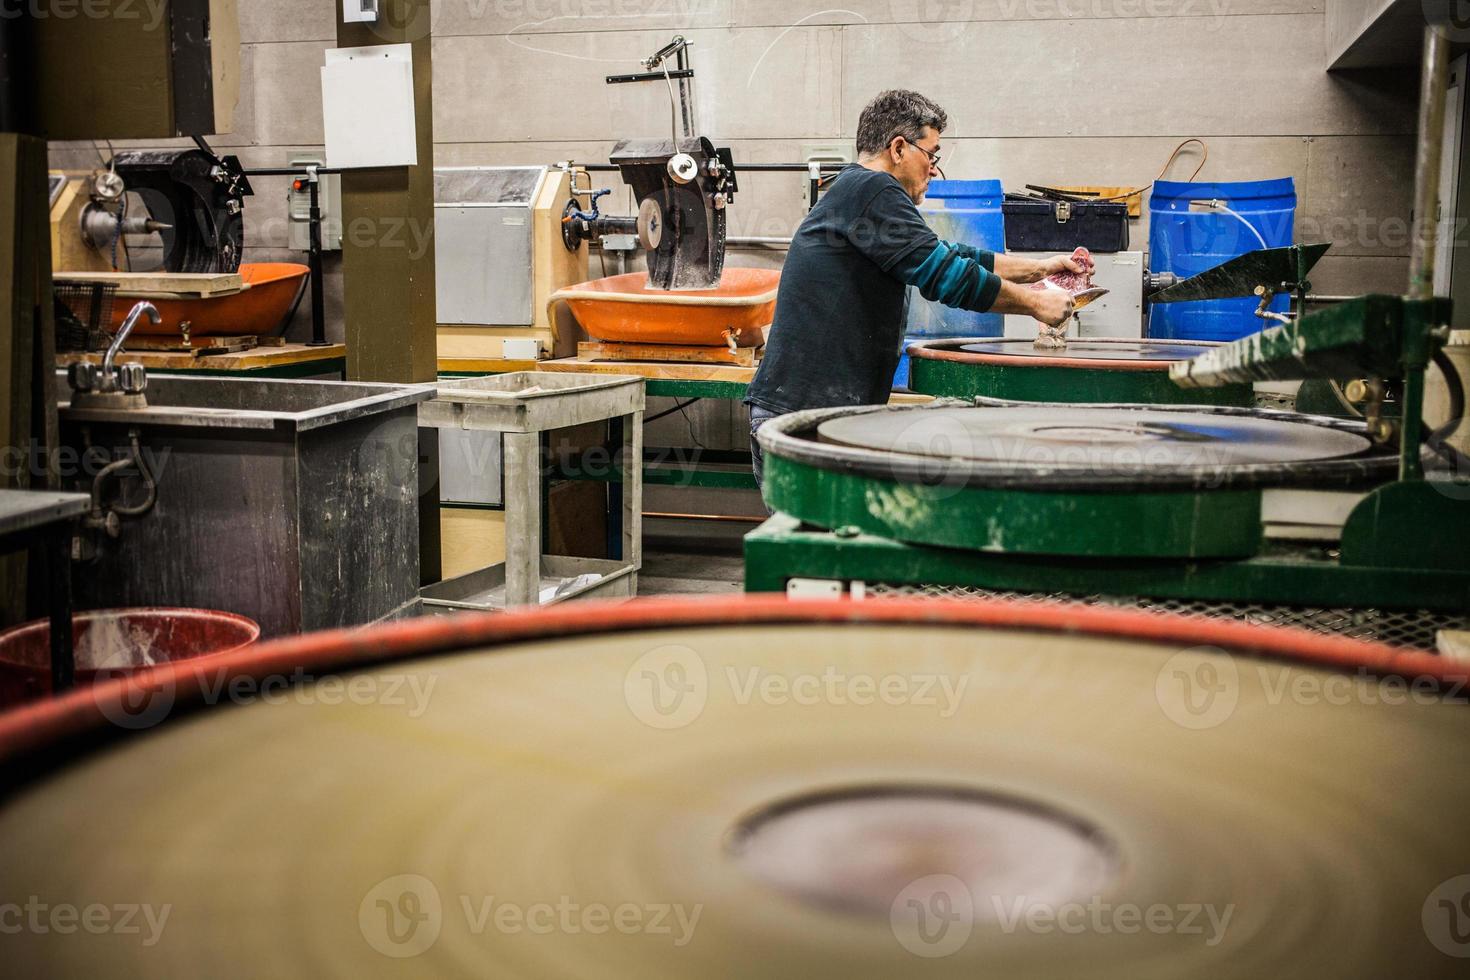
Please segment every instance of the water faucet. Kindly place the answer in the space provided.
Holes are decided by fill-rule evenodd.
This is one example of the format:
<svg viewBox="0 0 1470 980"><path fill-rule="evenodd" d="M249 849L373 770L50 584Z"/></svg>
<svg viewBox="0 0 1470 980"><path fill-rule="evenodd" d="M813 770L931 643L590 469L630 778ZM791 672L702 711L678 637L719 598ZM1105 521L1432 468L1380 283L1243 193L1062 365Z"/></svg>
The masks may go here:
<svg viewBox="0 0 1470 980"><path fill-rule="evenodd" d="M68 380L75 393L81 395L108 395L137 396L134 401L140 400L147 383L146 372L141 364L115 365L116 358L141 317L147 315L155 326L163 322L160 313L152 303L143 301L136 304L129 312L106 352L100 366L85 362L72 363L68 373Z"/></svg>
<svg viewBox="0 0 1470 980"><path fill-rule="evenodd" d="M161 324L162 320L160 313L152 303L142 300L131 309L109 347L104 357L102 365L104 379L115 377L114 361L139 319L146 314L155 326Z"/></svg>

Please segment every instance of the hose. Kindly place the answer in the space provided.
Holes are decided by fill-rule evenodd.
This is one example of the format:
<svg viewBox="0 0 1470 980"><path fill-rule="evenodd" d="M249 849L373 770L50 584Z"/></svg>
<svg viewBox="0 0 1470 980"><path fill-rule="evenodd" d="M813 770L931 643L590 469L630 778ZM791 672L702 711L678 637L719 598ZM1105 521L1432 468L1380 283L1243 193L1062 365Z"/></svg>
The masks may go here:
<svg viewBox="0 0 1470 980"><path fill-rule="evenodd" d="M1264 250L1270 247L1265 240L1258 229L1254 226L1241 215L1222 203L1212 200L1211 205L1212 210L1222 211L1234 217L1248 228L1256 238Z"/></svg>
<svg viewBox="0 0 1470 980"><path fill-rule="evenodd" d="M1450 397L1450 420L1443 426L1428 435L1426 441L1428 447L1462 474L1470 474L1470 458L1447 441L1459 430L1466 408L1466 395L1464 381L1456 366L1442 348L1434 352L1433 363L1439 367L1445 378Z"/></svg>
<svg viewBox="0 0 1470 980"><path fill-rule="evenodd" d="M1135 197L1140 197L1155 185L1166 173L1184 147L1191 143L1198 143L1203 149L1202 161L1188 180L1193 182L1207 163L1209 152L1208 144L1204 140L1197 138L1189 138L1179 142L1154 180L1144 187L1122 195L1104 198L1090 198L1088 202L1109 202L1125 200Z"/></svg>

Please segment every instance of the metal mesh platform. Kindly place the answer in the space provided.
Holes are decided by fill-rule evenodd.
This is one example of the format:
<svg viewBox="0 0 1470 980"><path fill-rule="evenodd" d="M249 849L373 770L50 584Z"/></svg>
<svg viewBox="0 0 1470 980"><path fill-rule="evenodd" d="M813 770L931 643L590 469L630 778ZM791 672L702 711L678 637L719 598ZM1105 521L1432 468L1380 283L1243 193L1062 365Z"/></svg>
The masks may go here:
<svg viewBox="0 0 1470 980"><path fill-rule="evenodd" d="M1014 599L1076 602L1090 606L1119 607L1199 618L1223 618L1263 626L1284 626L1403 648L1432 651L1437 647L1436 634L1442 630L1470 630L1470 617L1421 611L1382 610L1361 608L1318 608L1224 602L992 590L965 586L929 586L877 583L866 586L867 595L971 599Z"/></svg>

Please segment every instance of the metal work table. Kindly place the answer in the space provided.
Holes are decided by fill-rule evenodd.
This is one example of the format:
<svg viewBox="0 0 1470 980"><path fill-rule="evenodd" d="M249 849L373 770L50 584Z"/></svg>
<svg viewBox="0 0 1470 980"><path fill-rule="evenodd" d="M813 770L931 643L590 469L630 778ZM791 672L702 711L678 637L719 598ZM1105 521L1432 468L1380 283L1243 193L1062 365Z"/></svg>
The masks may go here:
<svg viewBox="0 0 1470 980"><path fill-rule="evenodd" d="M345 378L347 347L341 344L315 347L298 343L275 347L258 347L247 351L210 355L201 357L181 352L146 351L123 351L118 363L140 363L149 371L179 374L250 377L280 379L316 379L341 380ZM77 361L101 362L101 353L65 353L56 355L58 367L64 368Z"/></svg>
<svg viewBox="0 0 1470 980"><path fill-rule="evenodd" d="M45 566L44 572L48 587L48 605L51 626L52 690L57 693L73 686L75 669L72 641L72 596L70 578L70 542L71 522L88 511L91 504L89 495L42 491L0 490L0 551L11 551L37 544Z"/></svg>
<svg viewBox="0 0 1470 980"><path fill-rule="evenodd" d="M543 555L542 525L545 463L542 454L542 435L548 431L599 422L613 422L624 459L641 460L645 395L641 379L631 376L520 372L511 374L440 383L438 397L419 406L419 424L424 427L502 433L505 449L506 561L423 589L422 598L426 608L489 611L548 604L581 597L631 598L636 595L641 561L643 501L641 467L627 467L628 472L603 474L600 479L617 480L616 512L621 547L607 560Z"/></svg>

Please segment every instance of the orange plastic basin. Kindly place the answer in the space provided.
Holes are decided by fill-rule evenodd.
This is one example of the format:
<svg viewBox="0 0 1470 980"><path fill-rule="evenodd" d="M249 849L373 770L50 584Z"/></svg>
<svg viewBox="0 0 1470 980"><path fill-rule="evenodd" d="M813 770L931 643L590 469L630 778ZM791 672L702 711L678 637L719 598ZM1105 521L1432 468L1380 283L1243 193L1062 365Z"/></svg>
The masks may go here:
<svg viewBox="0 0 1470 980"><path fill-rule="evenodd" d="M724 346L757 347L764 343L763 329L771 324L775 309L780 272L776 270L738 268L725 270L719 288L705 291L664 291L647 288L647 274L639 272L592 281L561 289L550 298L553 305L564 300L589 336L604 342L662 344L692 346Z"/></svg>
<svg viewBox="0 0 1470 980"><path fill-rule="evenodd" d="M163 322L155 326L147 317L140 318L135 328L137 335L162 336L179 336L185 322L190 323L190 336L273 336L283 328L309 273L308 266L294 263L243 263L238 271L246 286L241 292L230 295L188 299L150 299L159 310ZM141 297L118 296L113 305L111 331L119 329L128 312Z"/></svg>

